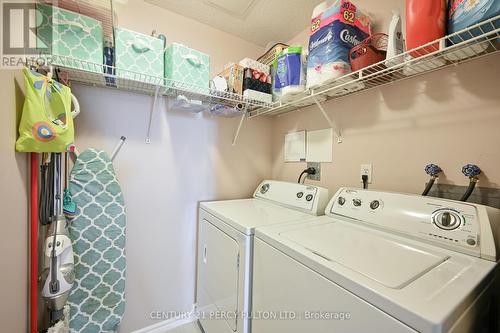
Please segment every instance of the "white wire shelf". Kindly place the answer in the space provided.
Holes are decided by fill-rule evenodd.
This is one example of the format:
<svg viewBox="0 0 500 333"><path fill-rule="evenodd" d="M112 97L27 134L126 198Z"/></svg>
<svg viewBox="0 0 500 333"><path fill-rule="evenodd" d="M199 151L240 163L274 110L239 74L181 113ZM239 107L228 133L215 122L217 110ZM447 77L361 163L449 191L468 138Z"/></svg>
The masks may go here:
<svg viewBox="0 0 500 333"><path fill-rule="evenodd" d="M247 111L249 118L266 115L274 116L294 111L315 104L321 107L319 103L352 95L371 89L455 65L494 54L498 55L500 48L500 15L460 31L449 35L389 59L385 60L338 78L331 83L316 89L308 90L295 96L293 100L286 102L276 102L270 107L263 107ZM387 60L392 64L397 64L390 67L385 66Z"/></svg>
<svg viewBox="0 0 500 333"><path fill-rule="evenodd" d="M158 89L158 95L176 97L182 95L189 99L201 101L210 105L220 104L249 111L258 108L268 108L272 105L258 100L245 98L237 94L216 90L150 75L99 64L89 62L63 56L52 56L52 63L54 67L58 69L58 74L61 79L70 83L76 83L98 87L117 89L150 95L154 95Z"/></svg>

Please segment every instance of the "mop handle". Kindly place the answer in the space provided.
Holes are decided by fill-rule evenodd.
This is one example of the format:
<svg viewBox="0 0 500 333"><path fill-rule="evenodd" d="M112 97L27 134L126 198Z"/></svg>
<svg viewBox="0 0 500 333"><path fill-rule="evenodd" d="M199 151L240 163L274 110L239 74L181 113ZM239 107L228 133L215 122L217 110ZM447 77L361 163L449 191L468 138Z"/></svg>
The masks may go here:
<svg viewBox="0 0 500 333"><path fill-rule="evenodd" d="M68 152L66 152L64 153L65 157L65 172L64 187L65 189L68 188L69 174L69 156Z"/></svg>
<svg viewBox="0 0 500 333"><path fill-rule="evenodd" d="M125 136L121 136L119 143L116 145L112 153L110 158L112 162L114 160L116 156L119 152L123 145L126 139L126 137Z"/></svg>

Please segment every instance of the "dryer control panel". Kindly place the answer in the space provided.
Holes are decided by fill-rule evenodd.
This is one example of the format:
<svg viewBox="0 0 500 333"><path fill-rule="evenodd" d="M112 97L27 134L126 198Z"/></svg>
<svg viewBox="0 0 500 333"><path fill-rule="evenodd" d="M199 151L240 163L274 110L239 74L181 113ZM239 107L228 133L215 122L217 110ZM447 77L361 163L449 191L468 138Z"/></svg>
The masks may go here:
<svg viewBox="0 0 500 333"><path fill-rule="evenodd" d="M500 210L485 206L470 203L423 196L347 188L342 188L334 195L327 208L327 214L332 217L343 217L381 229L407 235L413 238L424 239L430 242L465 253L481 257L485 256L492 260L497 257L494 239L500 231L495 226L500 224Z"/></svg>
<svg viewBox="0 0 500 333"><path fill-rule="evenodd" d="M254 193L254 198L273 202L280 205L305 212L314 215L323 215L329 199L328 190L320 187L295 183L269 180L265 180L259 185Z"/></svg>

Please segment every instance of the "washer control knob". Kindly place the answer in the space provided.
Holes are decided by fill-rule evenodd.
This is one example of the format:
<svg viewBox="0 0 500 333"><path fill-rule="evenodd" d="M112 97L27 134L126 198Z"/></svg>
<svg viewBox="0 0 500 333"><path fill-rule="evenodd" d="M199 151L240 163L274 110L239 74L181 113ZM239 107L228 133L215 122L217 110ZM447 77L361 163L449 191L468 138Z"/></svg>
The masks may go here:
<svg viewBox="0 0 500 333"><path fill-rule="evenodd" d="M378 207L379 209L380 203L378 200L375 200L370 203L370 207L372 210L376 210Z"/></svg>
<svg viewBox="0 0 500 333"><path fill-rule="evenodd" d="M441 225L445 227L449 227L450 224L452 219L451 214L448 212L444 212L441 216L440 221Z"/></svg>
<svg viewBox="0 0 500 333"><path fill-rule="evenodd" d="M311 201L313 199L313 195L312 194L308 194L306 197L306 201Z"/></svg>
<svg viewBox="0 0 500 333"><path fill-rule="evenodd" d="M466 239L468 240L466 241L468 245L473 246L477 245L476 244L476 240L471 238L468 238L470 239Z"/></svg>
<svg viewBox="0 0 500 333"><path fill-rule="evenodd" d="M266 184L262 185L262 187L260 189L260 193L263 194L264 194L269 190L270 186L267 182Z"/></svg>
<svg viewBox="0 0 500 333"><path fill-rule="evenodd" d="M302 198L304 193L303 192L299 192L296 194L297 198L300 198L298 199Z"/></svg>
<svg viewBox="0 0 500 333"><path fill-rule="evenodd" d="M462 217L457 212L450 210L438 210L433 215L433 223L441 229L448 230L453 230L459 228L462 222Z"/></svg>
<svg viewBox="0 0 500 333"><path fill-rule="evenodd" d="M346 200L345 198L341 196L342 197L339 197L337 201L340 206L343 206L345 204Z"/></svg>
<svg viewBox="0 0 500 333"><path fill-rule="evenodd" d="M353 199L353 205L357 207L361 206L362 202L361 199Z"/></svg>

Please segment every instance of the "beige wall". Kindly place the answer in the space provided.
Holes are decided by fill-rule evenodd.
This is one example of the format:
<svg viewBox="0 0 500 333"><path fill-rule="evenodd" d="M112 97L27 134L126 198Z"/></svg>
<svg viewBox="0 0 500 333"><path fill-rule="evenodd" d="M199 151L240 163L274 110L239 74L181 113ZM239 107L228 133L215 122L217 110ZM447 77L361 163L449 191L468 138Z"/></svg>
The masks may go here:
<svg viewBox="0 0 500 333"><path fill-rule="evenodd" d="M264 118L249 120L243 129L237 146L231 146L232 137L237 126L238 119L220 119L168 111L163 100L154 121L152 143L146 146L145 140L151 97L112 90L75 86L74 91L81 103L82 113L76 120L78 147L82 150L91 146L111 150L121 135L127 136L127 141L116 161L115 168L122 184L128 211L127 250L127 306L121 332L127 332L156 323L148 317L151 311L189 311L194 300L196 221L196 207L199 200L223 199L249 196L260 179L271 177L295 181L304 164L283 164L283 140L285 132L303 129L321 129L325 123L317 109L311 108L272 119ZM320 184L334 190L343 185L358 185L359 163L374 163L374 188L412 192L420 192L426 179L422 169L427 162L439 163L447 172L442 182L466 184L459 167L468 161L479 164L484 170L480 185L499 187L500 137L500 117L498 87L494 80L500 75L500 67L497 56L401 83L325 104L329 113L344 128L344 143L334 146L334 163L324 165ZM0 124L2 166L0 196L4 237L1 246L3 254L0 264L4 269L1 286L0 321L5 332L26 332L27 312L27 224L27 155L14 153L15 129L15 113L22 105L22 83L16 83L19 72L0 71L0 95L5 113ZM213 75L226 63L247 56L258 56L262 50L257 46L220 31L138 0L129 0L127 6L117 5L118 25L146 33L154 29L167 35L169 42L177 41L211 54ZM304 41L307 36L304 32L294 40ZM400 1L384 1L389 8ZM377 15L388 8L381 8L371 12ZM391 16L385 13L381 28Z"/></svg>
<svg viewBox="0 0 500 333"><path fill-rule="evenodd" d="M127 206L127 253L126 312L119 332L128 332L159 322L149 318L152 311L190 311L194 302L195 278L195 250L198 200L209 200L248 197L262 179L271 177L271 119L258 119L247 121L236 146L230 145L240 118L227 119L213 118L203 114L197 115L168 111L163 99L154 118L152 144L145 144L147 126L152 97L111 90L77 86L74 91L82 106L82 114L76 119L77 143L81 151L87 147L96 147L111 150L121 135L127 136L127 140L114 166L121 182ZM224 64L237 61L247 56L256 56L263 52L261 48L223 32L138 0L129 0L126 6L117 5L118 26L149 34L153 29L166 35L169 42L179 42L210 54L213 74L222 69Z"/></svg>
<svg viewBox="0 0 500 333"><path fill-rule="evenodd" d="M480 177L479 186L500 188L500 129L500 96L496 79L500 74L500 63L496 55L487 58L398 83L325 103L326 112L342 127L344 139L342 144L334 144L333 153L334 162L322 165L322 181L313 183L327 187L334 192L341 186L360 186L360 164L373 163L373 181L371 188L376 189L418 193L422 191L425 183L428 179L423 170L427 163L436 163L444 169L444 176L439 178L439 182L448 184L465 185L469 182L461 173L461 167L468 162L479 165L484 173ZM316 106L305 109L278 117L273 120L273 178L294 181L305 167L305 163L284 163L283 154L284 134L291 131L322 129L328 126ZM366 0L354 2L360 5L375 18L374 32L387 30L391 9L401 5L400 1L391 0L375 3ZM307 45L308 30L294 37L289 43Z"/></svg>
<svg viewBox="0 0 500 333"><path fill-rule="evenodd" d="M0 70L0 97L2 114L0 122L0 154L1 158L0 175L0 204L2 239L0 243L0 267L2 267L0 290L1 299L0 306L0 314L1 332L23 332L27 331L28 297L28 188L28 155L15 152L14 148L17 132L16 124L21 111L24 98L24 82L20 71L14 70Z"/></svg>
<svg viewBox="0 0 500 333"><path fill-rule="evenodd" d="M122 134L128 138L114 165L123 187L128 212L127 229L127 302L126 311L120 332L130 332L159 322L150 318L151 311L190 311L194 302L197 201L248 197L262 179L271 176L271 119L248 120L235 147L231 144L239 119L223 119L168 111L163 98L154 119L152 144L145 144L148 117L152 101L151 96L74 85L73 90L80 101L82 112L76 120L76 138L80 151L91 146L111 151ZM3 254L0 264L4 271L1 280L0 321L4 332L25 332L27 327L27 291L28 275L27 155L14 153L16 134L16 110L21 108L24 98L20 90L24 88L20 71L8 71L0 70L0 92L4 113L1 123L0 142L2 160L0 193L3 239L0 246ZM263 52L261 48L231 35L138 0L129 0L126 6L117 4L118 25L148 34L154 29L167 35L168 42L176 41L211 54L212 74L220 71L226 63L237 61L246 56L256 57Z"/></svg>
<svg viewBox="0 0 500 333"><path fill-rule="evenodd" d="M230 33L215 29L199 22L145 2L141 0L128 0L126 5L115 4L115 8L117 19L115 23L116 26L130 29L147 34L151 34L154 29L158 34L164 34L167 38L167 44L174 42L180 43L199 50L210 55L211 65L211 71L213 76L219 73L224 67L224 65L230 62L237 62L244 57L251 57L255 58L261 55L263 51L261 47L232 35Z"/></svg>

